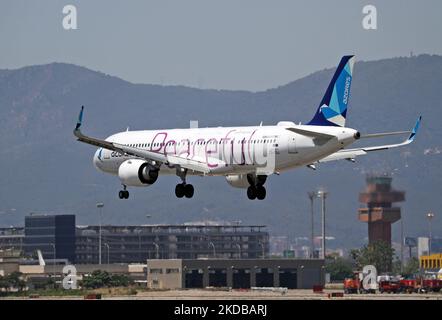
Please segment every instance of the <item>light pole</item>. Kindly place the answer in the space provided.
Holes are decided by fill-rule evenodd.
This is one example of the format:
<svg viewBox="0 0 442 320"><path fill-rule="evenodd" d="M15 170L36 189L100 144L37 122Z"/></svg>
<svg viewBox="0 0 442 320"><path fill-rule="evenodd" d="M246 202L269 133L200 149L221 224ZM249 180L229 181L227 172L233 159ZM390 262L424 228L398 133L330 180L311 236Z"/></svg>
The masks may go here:
<svg viewBox="0 0 442 320"><path fill-rule="evenodd" d="M142 249L141 242L141 232L144 230L140 229L138 233L139 249L139 259L141 263L142 261L142 257L143 253L141 247ZM147 255L146 260L149 259L150 259L150 252L148 244L147 247ZM148 220L152 218L152 215L150 214L146 214L145 216Z"/></svg>
<svg viewBox="0 0 442 320"><path fill-rule="evenodd" d="M52 246L53 250L53 269L54 283L54 287L55 289L56 277L55 265L56 261L56 247L54 243L50 243L49 245Z"/></svg>
<svg viewBox="0 0 442 320"><path fill-rule="evenodd" d="M325 200L327 196L328 193L325 190L321 189L317 192L317 196L322 199L322 204L321 208L322 214L321 218L322 220L322 237L321 241L322 243L322 247L321 258L324 259L325 259L326 246L325 241L325 236L326 238L325 231Z"/></svg>
<svg viewBox="0 0 442 320"><path fill-rule="evenodd" d="M99 265L101 265L101 245L102 227L102 208L104 207L104 203L100 202L96 204L96 205L99 210L99 245Z"/></svg>
<svg viewBox="0 0 442 320"><path fill-rule="evenodd" d="M140 262L142 261L141 256L142 258L141 242L141 234L142 230L140 229L136 230L135 231L136 235L137 233L138 239L138 258Z"/></svg>
<svg viewBox="0 0 442 320"><path fill-rule="evenodd" d="M431 255L432 236L431 221L434 217L434 213L430 212L428 213L427 214L428 223L429 231L429 255Z"/></svg>
<svg viewBox="0 0 442 320"><path fill-rule="evenodd" d="M265 249L264 244L261 240L257 243L261 246L262 250L262 259L265 259Z"/></svg>
<svg viewBox="0 0 442 320"><path fill-rule="evenodd" d="M159 259L159 245L155 242L153 242L154 245L156 249L156 259Z"/></svg>
<svg viewBox="0 0 442 320"><path fill-rule="evenodd" d="M242 255L241 252L241 248L240 244L236 243L236 247L238 248L239 254L239 255L240 260Z"/></svg>
<svg viewBox="0 0 442 320"><path fill-rule="evenodd" d="M400 246L401 253L400 251L401 259L401 264L400 266L401 274L403 274L404 260L404 231L403 216L401 219L401 248Z"/></svg>
<svg viewBox="0 0 442 320"><path fill-rule="evenodd" d="M314 192L308 192L308 196L310 200L311 226L311 252L310 257L313 258L314 256L314 200L316 196L316 193Z"/></svg>
<svg viewBox="0 0 442 320"><path fill-rule="evenodd" d="M109 254L110 248L108 243L104 243L104 244L107 248L107 264L109 267Z"/></svg>
<svg viewBox="0 0 442 320"><path fill-rule="evenodd" d="M209 243L209 247L212 246L213 250L213 256L215 259L216 255L216 251L214 243L211 241Z"/></svg>

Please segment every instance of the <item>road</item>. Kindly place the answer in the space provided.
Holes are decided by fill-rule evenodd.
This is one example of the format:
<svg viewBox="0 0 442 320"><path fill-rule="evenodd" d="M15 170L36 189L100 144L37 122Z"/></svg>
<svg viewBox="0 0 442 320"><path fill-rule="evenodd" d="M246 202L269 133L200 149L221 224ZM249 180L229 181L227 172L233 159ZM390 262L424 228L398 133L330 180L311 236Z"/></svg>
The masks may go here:
<svg viewBox="0 0 442 320"><path fill-rule="evenodd" d="M103 295L102 299L106 300L110 299L115 300L237 300L326 300L442 300L442 293L408 294L348 294L341 297L328 297L333 292L338 292L342 293L342 290L326 290L322 293L313 293L312 290L301 290L301 289L278 292L267 290L230 290L232 291L192 289L190 290L175 290L153 291L140 291L135 295L114 295L116 296ZM46 300L61 299L59 300L84 299L80 296L46 297L42 296L36 299ZM28 298L14 298L1 298L4 299L30 299Z"/></svg>

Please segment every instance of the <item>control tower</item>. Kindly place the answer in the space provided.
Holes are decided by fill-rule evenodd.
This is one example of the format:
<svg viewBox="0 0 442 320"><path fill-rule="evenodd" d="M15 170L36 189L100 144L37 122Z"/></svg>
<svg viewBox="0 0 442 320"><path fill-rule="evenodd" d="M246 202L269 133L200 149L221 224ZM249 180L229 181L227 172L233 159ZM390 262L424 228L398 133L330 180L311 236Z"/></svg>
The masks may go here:
<svg viewBox="0 0 442 320"><path fill-rule="evenodd" d="M367 185L366 190L359 195L359 202L366 204L366 208L360 208L358 211L360 221L368 223L369 244L379 240L382 240L391 245L391 224L397 221L401 218L401 211L400 207L394 207L392 203L405 201L405 192L393 190L391 186L392 177L387 175L367 175L366 179Z"/></svg>

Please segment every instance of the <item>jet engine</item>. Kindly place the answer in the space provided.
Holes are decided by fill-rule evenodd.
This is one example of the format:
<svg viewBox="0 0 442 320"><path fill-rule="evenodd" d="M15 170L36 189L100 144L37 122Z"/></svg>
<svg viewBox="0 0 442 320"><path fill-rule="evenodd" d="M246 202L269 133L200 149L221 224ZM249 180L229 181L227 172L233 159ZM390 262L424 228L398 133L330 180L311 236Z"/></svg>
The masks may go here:
<svg viewBox="0 0 442 320"><path fill-rule="evenodd" d="M118 170L118 175L123 184L127 186L147 186L152 184L156 182L158 175L159 170L151 165L147 162L143 160L139 159L130 159L123 162L120 166Z"/></svg>
<svg viewBox="0 0 442 320"><path fill-rule="evenodd" d="M241 175L227 175L226 178L227 182L232 186L238 188L248 188L250 185L247 178L247 175L243 174L244 175L240 174Z"/></svg>

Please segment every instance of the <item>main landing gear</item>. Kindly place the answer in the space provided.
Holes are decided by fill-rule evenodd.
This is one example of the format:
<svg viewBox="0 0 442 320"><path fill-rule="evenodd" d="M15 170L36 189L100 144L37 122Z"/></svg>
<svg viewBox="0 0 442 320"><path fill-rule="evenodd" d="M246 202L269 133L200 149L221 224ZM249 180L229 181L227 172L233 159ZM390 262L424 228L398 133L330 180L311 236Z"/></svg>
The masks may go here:
<svg viewBox="0 0 442 320"><path fill-rule="evenodd" d="M266 195L266 190L264 186L263 186L266 180L267 176L262 175L256 176L251 174L247 174L247 179L250 185L247 189L247 197L251 200L252 200L256 199L261 200L265 199Z"/></svg>
<svg viewBox="0 0 442 320"><path fill-rule="evenodd" d="M175 194L178 198L182 198L184 197L188 198L192 198L194 194L194 188L192 184L188 184L186 183L186 179L187 169L179 168L177 168L176 174L181 178L182 182L182 183L176 185L175 190Z"/></svg>
<svg viewBox="0 0 442 320"><path fill-rule="evenodd" d="M128 199L129 197L129 193L126 189L126 187L124 184L123 187L124 190L120 190L119 193L119 198L122 199Z"/></svg>

